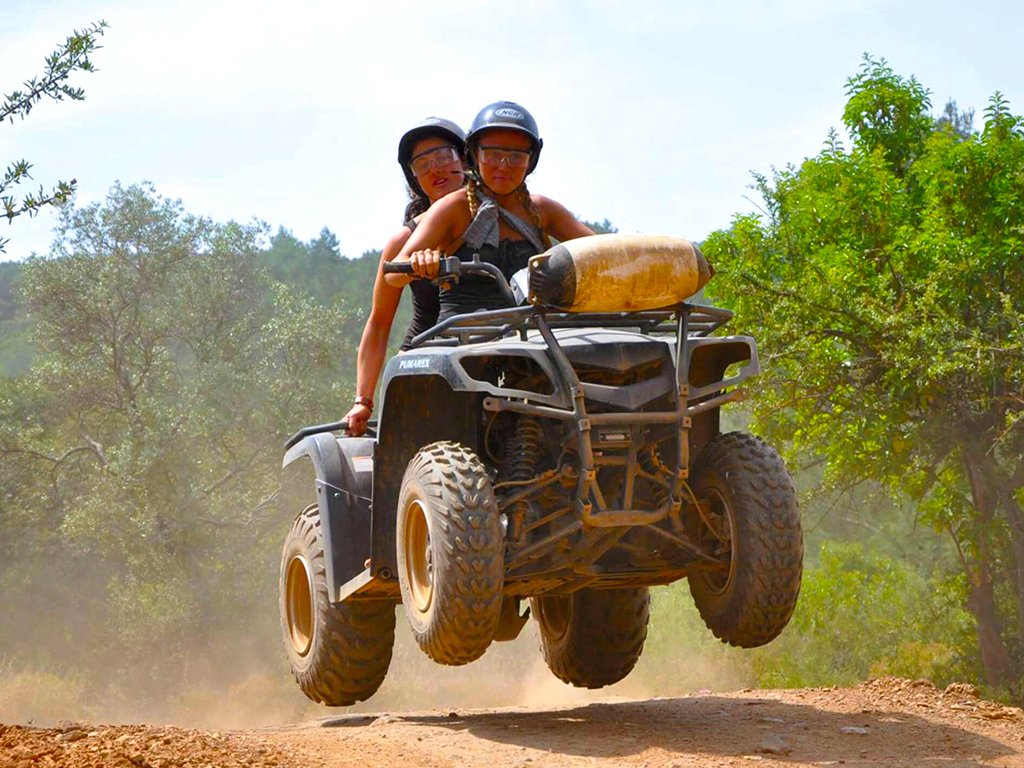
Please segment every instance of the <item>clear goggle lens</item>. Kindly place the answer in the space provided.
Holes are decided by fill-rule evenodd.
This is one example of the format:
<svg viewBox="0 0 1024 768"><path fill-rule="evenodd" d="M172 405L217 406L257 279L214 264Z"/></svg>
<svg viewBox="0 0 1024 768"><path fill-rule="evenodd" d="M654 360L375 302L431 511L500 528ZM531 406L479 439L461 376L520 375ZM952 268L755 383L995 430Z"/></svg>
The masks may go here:
<svg viewBox="0 0 1024 768"><path fill-rule="evenodd" d="M451 146L442 146L422 153L411 160L410 167L414 175L422 175L436 169L443 169L455 163L459 158L457 151Z"/></svg>
<svg viewBox="0 0 1024 768"><path fill-rule="evenodd" d="M531 151L494 147L482 147L479 148L478 157L481 164L492 166L497 166L505 162L509 167L516 168L524 168L530 163Z"/></svg>

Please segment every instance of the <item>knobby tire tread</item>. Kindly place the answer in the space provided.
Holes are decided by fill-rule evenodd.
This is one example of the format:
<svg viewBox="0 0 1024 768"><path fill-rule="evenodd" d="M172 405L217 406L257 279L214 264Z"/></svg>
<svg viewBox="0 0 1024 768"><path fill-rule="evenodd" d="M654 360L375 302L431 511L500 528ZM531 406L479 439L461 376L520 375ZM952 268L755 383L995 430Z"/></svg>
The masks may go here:
<svg viewBox="0 0 1024 768"><path fill-rule="evenodd" d="M459 443L443 441L430 444L421 449L407 467L399 507L399 568L403 602L411 604L404 576L404 513L409 501L407 489L419 489L428 505L433 522L430 533L435 560L434 569L434 595L429 617L421 623L407 610L413 635L421 649L435 662L447 665L463 665L480 658L493 641L500 617L504 579L504 540L495 498L486 468L474 452Z"/></svg>
<svg viewBox="0 0 1024 768"><path fill-rule="evenodd" d="M561 680L574 686L594 689L611 685L623 679L632 671L642 652L646 638L650 609L649 589L645 587L610 589L583 589L571 594L570 619L562 637L552 637L545 630L544 624L540 622L540 642L545 661L553 674ZM532 613L539 618L540 613L535 605Z"/></svg>
<svg viewBox="0 0 1024 768"><path fill-rule="evenodd" d="M375 693L383 682L391 661L395 630L395 604L390 601L353 600L334 605L329 602L319 511L314 503L297 516L286 540L282 559L281 594L281 621L293 676L308 698L329 706L348 706L367 699ZM305 657L298 656L289 645L284 608L284 570L294 541L305 549L313 577L315 628L312 646Z"/></svg>
<svg viewBox="0 0 1024 768"><path fill-rule="evenodd" d="M707 445L694 465L693 486L698 499L710 483L731 496L736 524L732 547L739 547L740 556L732 587L724 597L709 595L698 576L690 577L690 589L704 622L717 638L731 645L748 648L764 645L777 637L789 622L797 602L802 576L803 547L800 515L792 480L781 458L773 448L753 435L734 432L720 435Z"/></svg>

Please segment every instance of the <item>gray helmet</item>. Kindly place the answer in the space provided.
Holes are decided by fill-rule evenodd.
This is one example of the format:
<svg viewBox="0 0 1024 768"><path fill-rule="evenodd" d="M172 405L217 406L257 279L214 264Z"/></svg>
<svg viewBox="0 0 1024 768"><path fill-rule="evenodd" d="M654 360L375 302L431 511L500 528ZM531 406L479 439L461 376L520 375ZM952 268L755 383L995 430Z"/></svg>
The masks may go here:
<svg viewBox="0 0 1024 768"><path fill-rule="evenodd" d="M398 161L412 190L420 194L424 194L409 165L412 159L413 146L422 139L434 137L445 139L451 142L458 152L460 156L464 154L465 146L465 133L457 124L447 119L436 117L428 117L416 126L406 132L400 139L398 150Z"/></svg>
<svg viewBox="0 0 1024 768"><path fill-rule="evenodd" d="M476 116L466 137L466 145L470 148L475 146L481 132L493 128L503 128L517 130L527 135L532 141L532 153L527 173L531 172L536 168L543 145L535 119L524 107L512 101L498 101L484 107ZM469 162L473 162L471 155L467 155Z"/></svg>

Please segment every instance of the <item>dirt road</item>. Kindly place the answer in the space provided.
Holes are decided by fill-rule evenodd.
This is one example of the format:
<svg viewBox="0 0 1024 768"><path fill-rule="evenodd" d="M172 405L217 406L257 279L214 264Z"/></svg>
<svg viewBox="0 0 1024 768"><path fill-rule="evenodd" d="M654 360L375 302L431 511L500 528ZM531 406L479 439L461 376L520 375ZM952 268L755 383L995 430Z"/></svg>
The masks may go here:
<svg viewBox="0 0 1024 768"><path fill-rule="evenodd" d="M852 689L768 690L641 700L609 700L571 708L522 708L337 715L288 727L229 732L199 731L168 727L68 724L58 729L34 729L0 725L0 766L47 766L137 768L265 766L347 768L385 766L457 768L464 766L538 768L579 766L673 768L716 766L900 766L914 767L1009 766L1024 768L1024 711L980 700L969 686L953 686L942 692L928 683L891 679L874 680Z"/></svg>

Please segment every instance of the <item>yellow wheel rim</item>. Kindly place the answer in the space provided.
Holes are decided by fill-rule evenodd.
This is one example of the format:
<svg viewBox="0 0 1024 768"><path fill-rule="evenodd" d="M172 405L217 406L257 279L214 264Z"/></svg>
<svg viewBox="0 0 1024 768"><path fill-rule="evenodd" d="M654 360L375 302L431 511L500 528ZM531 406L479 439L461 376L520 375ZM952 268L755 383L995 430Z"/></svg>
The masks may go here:
<svg viewBox="0 0 1024 768"><path fill-rule="evenodd" d="M426 614L431 607L433 595L433 561L431 549L431 542L426 509L422 502L417 499L411 501L406 509L404 537L405 547L405 574L413 607L418 614Z"/></svg>
<svg viewBox="0 0 1024 768"><path fill-rule="evenodd" d="M301 657L307 654L312 644L315 624L314 619L312 577L308 561L302 555L296 555L290 560L286 572L285 596L286 600L285 609L288 633L292 647Z"/></svg>

